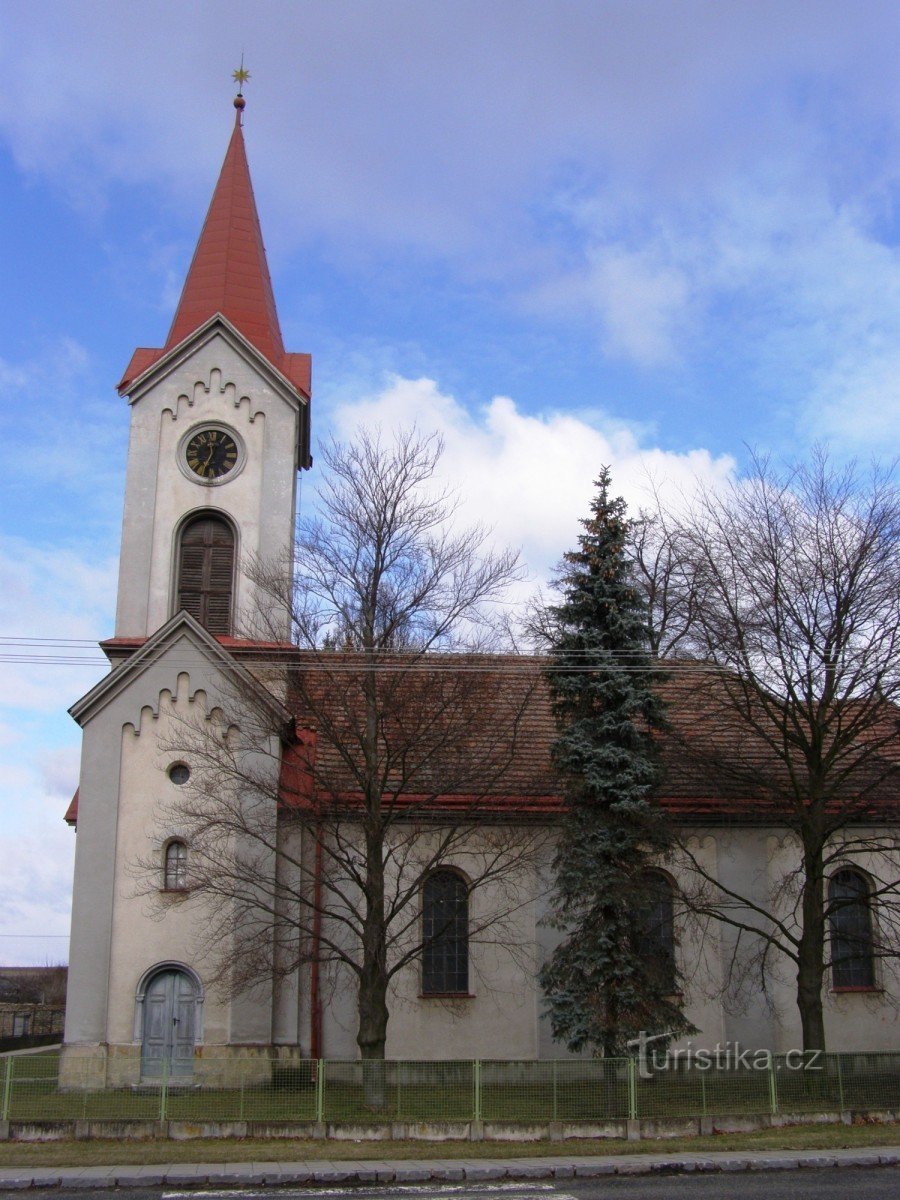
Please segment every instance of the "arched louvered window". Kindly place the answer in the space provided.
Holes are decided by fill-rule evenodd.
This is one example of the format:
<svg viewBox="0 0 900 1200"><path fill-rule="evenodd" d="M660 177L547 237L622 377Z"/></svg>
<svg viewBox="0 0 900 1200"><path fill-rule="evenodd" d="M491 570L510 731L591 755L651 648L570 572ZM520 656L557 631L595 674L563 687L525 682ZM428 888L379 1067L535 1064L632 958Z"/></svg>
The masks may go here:
<svg viewBox="0 0 900 1200"><path fill-rule="evenodd" d="M468 951L468 889L465 881L456 871L441 869L427 876L422 889L423 950L422 965L422 991L424 995L467 995L469 990Z"/></svg>
<svg viewBox="0 0 900 1200"><path fill-rule="evenodd" d="M835 988L866 989L875 987L875 972L873 948L871 902L869 887L866 879L859 871L844 867L830 878L828 890L833 984Z"/></svg>
<svg viewBox="0 0 900 1200"><path fill-rule="evenodd" d="M647 872L642 881L642 894L638 915L638 925L641 948L651 969L651 976L665 993L671 994L677 991L674 922L674 905L672 884L666 875L659 871Z"/></svg>
<svg viewBox="0 0 900 1200"><path fill-rule="evenodd" d="M231 630L234 554L234 536L230 525L223 519L213 516L202 516L193 520L184 527L180 538L178 581L178 608L186 610L213 634L228 634Z"/></svg>
<svg viewBox="0 0 900 1200"><path fill-rule="evenodd" d="M182 890L186 888L187 870L187 848L184 842L177 840L173 840L166 846L164 860L164 890Z"/></svg>

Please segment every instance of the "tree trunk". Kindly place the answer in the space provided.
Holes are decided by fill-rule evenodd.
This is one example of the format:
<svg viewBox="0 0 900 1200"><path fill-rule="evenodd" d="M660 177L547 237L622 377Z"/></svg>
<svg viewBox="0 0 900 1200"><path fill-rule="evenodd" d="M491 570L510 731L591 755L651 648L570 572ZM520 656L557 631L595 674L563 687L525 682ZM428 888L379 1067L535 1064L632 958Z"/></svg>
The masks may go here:
<svg viewBox="0 0 900 1200"><path fill-rule="evenodd" d="M378 782L378 739L379 705L376 668L377 569L373 568L370 603L363 615L362 639L367 659L367 667L363 682L366 710L364 743L366 776L365 867L365 911L362 940L362 968L359 979L357 1042L363 1061L384 1060L387 1022L389 1017L387 1002L388 978L386 956L387 932L385 918L384 838L381 816L381 797ZM372 1107L383 1108L383 1072L372 1072L364 1066L366 1077L366 1102ZM370 1099L369 1072L373 1080Z"/></svg>
<svg viewBox="0 0 900 1200"><path fill-rule="evenodd" d="M359 984L358 1015L359 1019L357 1041L363 1060L383 1059L385 1054L386 1031L389 1015L387 1003L387 981L386 974L378 968L377 964L364 963Z"/></svg>
<svg viewBox="0 0 900 1200"><path fill-rule="evenodd" d="M387 1105L387 1084L385 1056L386 1031L389 1014L387 1003L387 974L378 968L378 964L367 960L360 978L358 1007L359 1023L357 1040L362 1058L363 1089L364 1105L371 1111L382 1113Z"/></svg>
<svg viewBox="0 0 900 1200"><path fill-rule="evenodd" d="M369 1109L380 1112L385 1108L387 1091L384 1059L387 1027L389 1016L387 1001L388 984L384 892L383 837L370 829L366 837L366 852L367 858L365 910L362 944L362 968L359 976L357 1041L363 1061L363 1080L365 1103Z"/></svg>
<svg viewBox="0 0 900 1200"><path fill-rule="evenodd" d="M822 851L818 847L804 851L804 875L802 899L802 913L803 923L798 952L797 987L797 1001L801 1019L803 1049L825 1051L826 1046L822 994L824 976L825 928Z"/></svg>

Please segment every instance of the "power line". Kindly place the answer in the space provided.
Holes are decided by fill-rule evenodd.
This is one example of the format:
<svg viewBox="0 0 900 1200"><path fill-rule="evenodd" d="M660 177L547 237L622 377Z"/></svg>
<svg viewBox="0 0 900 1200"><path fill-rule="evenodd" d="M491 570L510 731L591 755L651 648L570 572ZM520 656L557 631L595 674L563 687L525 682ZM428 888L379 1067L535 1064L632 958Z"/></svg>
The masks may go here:
<svg viewBox="0 0 900 1200"><path fill-rule="evenodd" d="M347 651L347 661L342 661L345 652L288 648L247 654L240 647L224 646L223 650L244 666L285 667L307 672L350 673L373 670L386 673L400 673L412 671L441 671L486 674L511 673L552 665L553 653L538 654L514 650L500 652L448 650L413 651L408 659L402 658L402 651L387 649L374 652L376 662L365 662L359 657L363 652ZM0 637L0 662L18 665L85 666L109 665L109 659L96 653L96 642L86 639ZM720 665L697 659L650 659L648 663L634 663L635 652L624 650L567 649L558 656L565 659L590 658L595 661L580 669L588 671L596 669L596 660L627 660L620 669L628 671L721 671ZM195 665L208 659L200 653L173 656L170 652L166 657L175 665ZM91 653L77 653L80 648ZM132 654L143 648L137 645Z"/></svg>
<svg viewBox="0 0 900 1200"><path fill-rule="evenodd" d="M513 662L505 664L436 665L432 659L412 664L373 664L369 666L320 662L296 664L281 664L270 658L251 658L235 656L235 662L246 667L272 668L281 665L286 665L308 674L337 675L359 675L370 670L379 675L399 675L415 673L435 673L507 676L520 676L527 670L526 665ZM69 659L53 656L29 657L4 655L0 652L0 665L20 666L81 668L89 666L109 666L107 659ZM677 670L677 675L721 673L722 668L713 664L682 662L675 668L664 663L634 664L621 663L615 668L623 674L657 672L663 674ZM560 669L570 673L591 673L603 669L601 664L587 664L582 666L563 665ZM170 665L187 668L205 661L199 658L167 657Z"/></svg>

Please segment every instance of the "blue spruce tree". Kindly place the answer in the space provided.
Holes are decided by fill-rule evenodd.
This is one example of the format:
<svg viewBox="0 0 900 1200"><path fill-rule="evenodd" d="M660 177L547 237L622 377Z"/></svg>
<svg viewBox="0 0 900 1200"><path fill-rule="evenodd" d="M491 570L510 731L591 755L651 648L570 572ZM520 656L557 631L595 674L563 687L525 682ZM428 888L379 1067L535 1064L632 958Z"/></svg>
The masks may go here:
<svg viewBox="0 0 900 1200"><path fill-rule="evenodd" d="M652 869L671 844L665 815L653 799L660 776L653 735L665 727L663 708L655 688L660 676L650 655L648 618L643 596L633 581L627 551L629 524L623 499L610 497L610 473L604 467L577 549L566 554L557 581L563 600L547 612L551 641L547 674L558 733L551 752L568 807L555 857L556 880L552 924L566 935L540 974L555 1037L575 1052L587 1048L607 1056L626 1054L626 1041L640 1033L691 1033L675 996L674 961L654 925L658 902Z"/></svg>

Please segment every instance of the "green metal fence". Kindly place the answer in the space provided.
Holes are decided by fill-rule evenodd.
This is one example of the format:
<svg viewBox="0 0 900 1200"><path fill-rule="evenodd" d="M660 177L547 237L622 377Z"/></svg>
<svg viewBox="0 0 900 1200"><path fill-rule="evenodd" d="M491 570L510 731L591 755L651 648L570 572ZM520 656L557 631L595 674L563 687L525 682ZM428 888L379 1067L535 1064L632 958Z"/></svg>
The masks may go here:
<svg viewBox="0 0 900 1200"><path fill-rule="evenodd" d="M328 1061L260 1056L244 1059L196 1059L193 1076L169 1078L164 1064L161 1078L119 1087L101 1086L91 1065L68 1061L61 1076L59 1053L12 1054L0 1060L0 1119L15 1122L66 1120L150 1120L359 1123L376 1121L599 1122L632 1118L694 1118L708 1115L900 1110L900 1052L805 1056L756 1054L742 1060L704 1061L670 1058L663 1068L631 1059L544 1061Z"/></svg>

